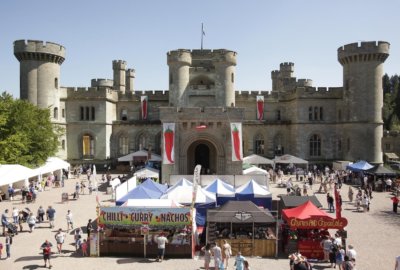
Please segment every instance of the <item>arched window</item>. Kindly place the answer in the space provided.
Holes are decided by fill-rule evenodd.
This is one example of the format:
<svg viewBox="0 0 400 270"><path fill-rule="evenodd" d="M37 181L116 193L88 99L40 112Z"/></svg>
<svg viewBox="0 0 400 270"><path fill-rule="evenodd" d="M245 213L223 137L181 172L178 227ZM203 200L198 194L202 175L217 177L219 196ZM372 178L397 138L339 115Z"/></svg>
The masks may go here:
<svg viewBox="0 0 400 270"><path fill-rule="evenodd" d="M312 135L309 141L309 144L310 156L314 157L321 156L321 140L319 136L315 134L313 135Z"/></svg>
<svg viewBox="0 0 400 270"><path fill-rule="evenodd" d="M127 109L122 109L121 111L121 115L120 116L122 121L127 121L128 119L127 113L128 115Z"/></svg>
<svg viewBox="0 0 400 270"><path fill-rule="evenodd" d="M127 155L129 152L129 142L128 137L124 136L121 136L119 139L119 154L122 155Z"/></svg>
<svg viewBox="0 0 400 270"><path fill-rule="evenodd" d="M139 150L148 149L149 140L148 139L148 135L144 133L140 134L137 140L137 145Z"/></svg>
<svg viewBox="0 0 400 270"><path fill-rule="evenodd" d="M276 120L279 121L281 120L281 112L282 111L278 110L276 112Z"/></svg>
<svg viewBox="0 0 400 270"><path fill-rule="evenodd" d="M58 119L58 107L55 107L53 110L53 117L54 119Z"/></svg>
<svg viewBox="0 0 400 270"><path fill-rule="evenodd" d="M86 134L82 136L82 152L83 158L94 158L94 138L90 134Z"/></svg>
<svg viewBox="0 0 400 270"><path fill-rule="evenodd" d="M256 154L263 155L264 153L264 139L262 135L260 134L259 134L255 136L254 141L254 153Z"/></svg>

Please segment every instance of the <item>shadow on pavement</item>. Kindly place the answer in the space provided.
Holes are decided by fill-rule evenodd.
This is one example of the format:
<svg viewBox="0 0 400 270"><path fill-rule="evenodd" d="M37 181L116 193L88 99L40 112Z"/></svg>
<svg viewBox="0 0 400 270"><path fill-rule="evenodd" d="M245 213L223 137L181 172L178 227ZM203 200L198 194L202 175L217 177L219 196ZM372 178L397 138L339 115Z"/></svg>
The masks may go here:
<svg viewBox="0 0 400 270"><path fill-rule="evenodd" d="M44 266L40 265L27 265L22 268L23 269L27 269L31 270L41 268L46 268Z"/></svg>
<svg viewBox="0 0 400 270"><path fill-rule="evenodd" d="M388 224L400 226L400 215L397 213L392 212L394 211L381 211L376 213L375 212L375 216L381 219L385 220L385 223L389 223Z"/></svg>
<svg viewBox="0 0 400 270"><path fill-rule="evenodd" d="M24 256L26 257L21 257L15 260L15 262L26 261L38 260L42 260L43 258L43 256Z"/></svg>
<svg viewBox="0 0 400 270"><path fill-rule="evenodd" d="M157 261L154 259L138 258L122 258L124 259L118 259L117 262L119 264L138 263L153 263Z"/></svg>

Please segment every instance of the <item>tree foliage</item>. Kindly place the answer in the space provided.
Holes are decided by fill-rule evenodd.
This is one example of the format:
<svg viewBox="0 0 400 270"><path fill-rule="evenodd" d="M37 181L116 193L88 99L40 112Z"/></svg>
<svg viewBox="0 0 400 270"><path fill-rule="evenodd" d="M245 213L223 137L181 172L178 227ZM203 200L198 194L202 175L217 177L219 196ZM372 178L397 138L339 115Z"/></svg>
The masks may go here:
<svg viewBox="0 0 400 270"><path fill-rule="evenodd" d="M63 131L57 126L53 125L50 121L50 109L41 109L26 101L13 98L10 94L3 92L0 97L0 164L20 164L25 166L32 167L39 165L45 162L48 157L54 155L58 148L58 139Z"/></svg>
<svg viewBox="0 0 400 270"><path fill-rule="evenodd" d="M400 120L399 122L400 116L400 79L398 75L394 75L390 77L386 74L383 77L382 82L384 99L383 114L384 128L387 130L400 130Z"/></svg>

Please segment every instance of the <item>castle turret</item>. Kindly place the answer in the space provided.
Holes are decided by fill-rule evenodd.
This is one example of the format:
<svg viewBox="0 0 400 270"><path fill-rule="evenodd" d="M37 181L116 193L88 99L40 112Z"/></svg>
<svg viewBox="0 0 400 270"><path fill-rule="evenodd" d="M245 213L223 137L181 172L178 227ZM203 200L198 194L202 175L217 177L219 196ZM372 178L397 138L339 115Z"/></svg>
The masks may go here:
<svg viewBox="0 0 400 270"><path fill-rule="evenodd" d="M344 112L345 121L349 124L345 125L344 132L347 142L347 152L345 156L347 160L351 160L364 159L376 163L382 163L382 150L381 141L383 134L383 122L382 118L383 98L382 82L383 72L383 64L389 55L389 51L390 43L380 41L378 42L365 42L348 44L338 49L338 61L343 65L343 71L344 107L346 108Z"/></svg>
<svg viewBox="0 0 400 270"><path fill-rule="evenodd" d="M272 86L272 91L282 91L291 90L296 87L296 79L293 75L294 69L294 63L290 62L285 62L280 64L280 68L279 70L275 70L271 72Z"/></svg>
<svg viewBox="0 0 400 270"><path fill-rule="evenodd" d="M20 63L20 98L25 99L41 108L46 108L53 107L54 113L52 117L58 119L58 109L60 105L60 95L59 91L60 83L60 67L65 59L65 48L59 44L34 40L18 40L14 42L14 54Z"/></svg>
<svg viewBox="0 0 400 270"><path fill-rule="evenodd" d="M221 95L225 96L219 100L225 100L224 106L229 107L235 107L235 89L234 85L235 81L235 67L237 62L236 57L237 53L233 51L230 51L222 49L220 50L214 50L214 60L213 62L215 66L216 76L216 85L222 87L222 91L220 91Z"/></svg>
<svg viewBox="0 0 400 270"><path fill-rule="evenodd" d="M182 106L187 103L185 93L187 89L189 82L189 69L192 62L191 51L183 49L167 52L167 63L169 67L169 102L171 106Z"/></svg>
<svg viewBox="0 0 400 270"><path fill-rule="evenodd" d="M126 68L127 64L126 61L120 60L115 60L112 62L114 77L113 76L114 84L114 89L123 92L121 93L125 93L126 73Z"/></svg>
<svg viewBox="0 0 400 270"><path fill-rule="evenodd" d="M134 84L135 74L135 70L133 69L127 69L126 72L126 90L132 92L134 92Z"/></svg>

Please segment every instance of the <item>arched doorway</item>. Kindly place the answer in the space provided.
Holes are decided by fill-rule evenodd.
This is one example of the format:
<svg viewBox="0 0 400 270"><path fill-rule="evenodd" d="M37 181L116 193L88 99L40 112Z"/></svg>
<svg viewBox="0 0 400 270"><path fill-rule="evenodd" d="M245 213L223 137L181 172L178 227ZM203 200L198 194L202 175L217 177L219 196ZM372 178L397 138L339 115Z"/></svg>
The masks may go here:
<svg viewBox="0 0 400 270"><path fill-rule="evenodd" d="M216 162L217 154L216 149L214 145L208 141L204 140L200 140L192 143L188 149L187 157L188 159L187 166L188 164L188 174L192 174L195 167L199 163L202 167L201 174L209 174L216 173Z"/></svg>

